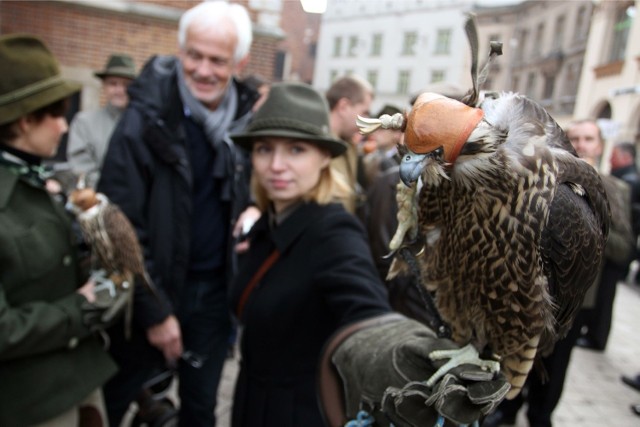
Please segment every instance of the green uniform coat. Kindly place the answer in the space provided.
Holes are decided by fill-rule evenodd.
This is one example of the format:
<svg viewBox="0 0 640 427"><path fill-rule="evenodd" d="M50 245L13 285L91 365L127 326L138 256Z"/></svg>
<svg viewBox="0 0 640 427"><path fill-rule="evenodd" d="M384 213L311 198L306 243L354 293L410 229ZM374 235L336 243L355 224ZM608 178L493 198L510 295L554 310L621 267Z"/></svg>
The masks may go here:
<svg viewBox="0 0 640 427"><path fill-rule="evenodd" d="M24 426L45 421L77 405L91 392L101 386L115 372L116 367L89 329L82 322L80 305L85 299L75 291L81 284L70 221L62 206L49 195L45 189L18 175L4 166L0 166L0 427Z"/></svg>

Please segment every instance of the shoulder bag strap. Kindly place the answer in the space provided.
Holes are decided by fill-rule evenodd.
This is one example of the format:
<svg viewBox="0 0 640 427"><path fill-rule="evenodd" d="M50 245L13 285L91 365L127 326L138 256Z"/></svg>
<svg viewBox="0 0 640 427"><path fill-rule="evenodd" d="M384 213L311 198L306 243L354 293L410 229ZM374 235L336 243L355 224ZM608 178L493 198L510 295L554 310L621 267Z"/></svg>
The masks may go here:
<svg viewBox="0 0 640 427"><path fill-rule="evenodd" d="M236 310L237 318L241 319L245 304L249 296L257 284L262 278L279 257L280 253L276 248L265 260L259 268L252 277L243 292L241 296Z"/></svg>

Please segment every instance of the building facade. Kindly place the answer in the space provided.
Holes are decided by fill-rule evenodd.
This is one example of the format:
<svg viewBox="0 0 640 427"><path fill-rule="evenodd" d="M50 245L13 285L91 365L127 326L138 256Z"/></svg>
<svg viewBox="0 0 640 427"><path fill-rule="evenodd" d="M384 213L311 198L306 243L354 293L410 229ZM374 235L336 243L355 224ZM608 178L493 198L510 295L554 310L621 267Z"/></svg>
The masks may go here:
<svg viewBox="0 0 640 427"><path fill-rule="evenodd" d="M504 56L498 59L492 70L486 89L491 90L508 90L521 93L539 102L562 126L572 119L586 50L593 5L591 1L572 1L528 0L515 5L496 8L476 8L481 52L488 52L488 41L498 38L503 44Z"/></svg>
<svg viewBox="0 0 640 427"><path fill-rule="evenodd" d="M179 19L185 10L198 4L201 0L151 0L143 1L121 0L63 0L41 1L12 1L0 0L0 34L19 33L29 33L42 38L60 62L64 77L82 84L82 91L73 99L69 119L78 111L98 107L102 102L100 80L93 75L94 71L102 69L109 55L113 53L127 53L133 57L139 70L154 55L177 54L177 31ZM249 63L241 75L258 74L273 80L279 42L283 39L283 31L276 25L271 26L262 22L261 18L264 10L259 7L252 8L248 0L238 1L248 7L254 24L254 39ZM56 160L65 160L65 142L64 139Z"/></svg>
<svg viewBox="0 0 640 427"><path fill-rule="evenodd" d="M596 4L592 19L587 51L581 76L574 115L576 119L585 118L598 119L605 137L609 143L624 142L634 142L638 148L640 144L640 23L636 15L640 1L601 1Z"/></svg>
<svg viewBox="0 0 640 427"><path fill-rule="evenodd" d="M327 11L323 16L315 68L314 85L321 90L328 88L334 79L345 74L356 74L365 78L374 86L376 93L375 106L390 103L405 107L412 96L421 91L455 87L459 93L471 88L469 43L463 27L467 12L474 12L477 21L480 65L484 64L489 52L489 42L493 40L503 42L503 55L493 60L484 89L520 92L539 102L562 125L570 121L573 116L588 37L594 2L586 0L531 0L496 6L477 6L494 2L420 0L404 1L329 0Z"/></svg>
<svg viewBox="0 0 640 427"><path fill-rule="evenodd" d="M300 1L283 0L280 24L285 35L279 45L278 58L280 62L276 64L276 73L282 76L282 80L301 81L309 84L313 84L314 64L315 66L317 43L322 15L315 13L307 13L303 9Z"/></svg>
<svg viewBox="0 0 640 427"><path fill-rule="evenodd" d="M326 90L336 78L350 74L358 75L368 80L375 89L373 112L389 102L403 108L409 107L410 98L433 85L449 84L456 87L469 88L471 84L469 47L464 28L465 14L471 7L471 1L450 0L410 1L329 0L321 25L318 43L313 85L320 90Z"/></svg>

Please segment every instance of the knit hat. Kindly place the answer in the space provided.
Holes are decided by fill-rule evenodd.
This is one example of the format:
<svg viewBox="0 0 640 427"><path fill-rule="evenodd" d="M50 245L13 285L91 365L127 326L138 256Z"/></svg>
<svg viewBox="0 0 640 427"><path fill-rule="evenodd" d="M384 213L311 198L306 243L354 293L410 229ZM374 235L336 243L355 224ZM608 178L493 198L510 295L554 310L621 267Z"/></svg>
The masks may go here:
<svg viewBox="0 0 640 427"><path fill-rule="evenodd" d="M267 98L263 105L255 114L245 133L230 136L237 145L250 150L256 137L281 137L294 138L314 143L322 148L326 149L335 157L345 152L347 148L346 143L336 138L330 133L328 104L324 97L310 86L302 83L277 83L272 85Z"/></svg>
<svg viewBox="0 0 640 427"><path fill-rule="evenodd" d="M113 76L131 79L135 79L137 75L133 59L129 55L123 54L113 54L109 57L104 69L104 70L95 72L94 75L99 78L103 79L108 76Z"/></svg>
<svg viewBox="0 0 640 427"><path fill-rule="evenodd" d="M67 97L80 90L80 84L63 80L59 68L58 62L43 42L34 36L23 34L0 35L0 69L3 70L0 80L0 125L10 123L26 115Z"/></svg>

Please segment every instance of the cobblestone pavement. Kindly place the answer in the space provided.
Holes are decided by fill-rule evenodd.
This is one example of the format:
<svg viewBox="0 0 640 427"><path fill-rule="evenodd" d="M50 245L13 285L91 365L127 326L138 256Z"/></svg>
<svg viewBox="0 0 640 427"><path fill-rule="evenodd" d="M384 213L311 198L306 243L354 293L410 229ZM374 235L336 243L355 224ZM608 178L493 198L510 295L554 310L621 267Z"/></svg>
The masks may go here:
<svg viewBox="0 0 640 427"><path fill-rule="evenodd" d="M632 413L630 409L631 404L640 404L640 393L623 384L620 379L621 375L640 373L640 341L636 335L640 329L640 286L619 283L615 303L613 325L606 352L596 352L579 348L574 349L563 396L553 418L554 427L640 427L640 418ZM218 427L229 427L234 383L237 372L237 358L226 361L219 393L218 407L216 411L218 419ZM519 414L516 427L528 427L523 410Z"/></svg>
<svg viewBox="0 0 640 427"><path fill-rule="evenodd" d="M640 340L637 334L640 333L640 287L620 283L617 288L611 334L605 352L599 352L578 348L573 350L565 389L559 405L554 415L554 427L640 427L640 418L631 412L630 405L640 403L640 393L622 383L620 377L624 374L633 374L640 373ZM521 412L517 427L526 427L527 424Z"/></svg>

